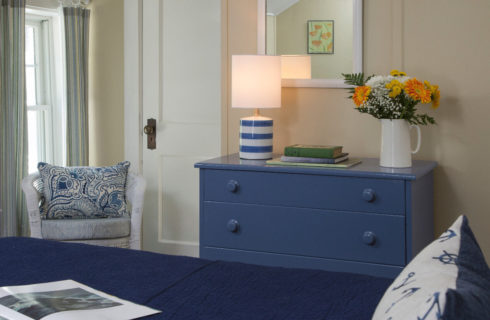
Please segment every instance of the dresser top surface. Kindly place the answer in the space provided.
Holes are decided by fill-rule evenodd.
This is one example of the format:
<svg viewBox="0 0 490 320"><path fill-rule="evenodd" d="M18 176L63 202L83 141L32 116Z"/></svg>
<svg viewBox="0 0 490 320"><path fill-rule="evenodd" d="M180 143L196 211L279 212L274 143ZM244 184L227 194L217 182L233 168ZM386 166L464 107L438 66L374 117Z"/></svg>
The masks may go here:
<svg viewBox="0 0 490 320"><path fill-rule="evenodd" d="M362 162L349 168L329 168L307 167L289 166L267 165L265 160L250 160L240 159L238 153L236 153L196 163L194 167L207 169L230 170L254 171L273 172L308 174L324 175L347 176L392 179L415 180L431 172L438 164L433 161L413 160L412 168L388 168L379 166L379 159L375 158L360 158ZM281 155L274 155L275 158Z"/></svg>

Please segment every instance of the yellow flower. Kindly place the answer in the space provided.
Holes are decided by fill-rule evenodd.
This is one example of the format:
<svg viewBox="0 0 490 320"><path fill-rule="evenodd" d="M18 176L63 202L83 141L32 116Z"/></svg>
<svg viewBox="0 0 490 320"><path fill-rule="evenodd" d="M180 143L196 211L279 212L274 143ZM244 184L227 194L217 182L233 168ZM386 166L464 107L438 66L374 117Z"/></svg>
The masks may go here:
<svg viewBox="0 0 490 320"><path fill-rule="evenodd" d="M395 77L402 76L406 76L406 73L405 72L394 69L392 71L391 69L390 75Z"/></svg>
<svg viewBox="0 0 490 320"><path fill-rule="evenodd" d="M389 94L389 97L394 98L399 95L402 92L404 85L397 80L395 79L389 83L385 85L386 88L391 90Z"/></svg>
<svg viewBox="0 0 490 320"><path fill-rule="evenodd" d="M433 87L432 85L433 90L431 95L432 99L432 107L433 109L437 109L439 107L440 101L440 92L439 87L438 85L434 85Z"/></svg>
<svg viewBox="0 0 490 320"><path fill-rule="evenodd" d="M430 90L431 94L432 103L432 107L433 109L437 109L440 103L440 95L439 86L437 85L432 85L429 81L425 80L424 83L425 86L427 90Z"/></svg>
<svg viewBox="0 0 490 320"><path fill-rule="evenodd" d="M402 90L402 88L397 86L395 88L394 86L392 90L389 94L389 97L394 98L400 94Z"/></svg>
<svg viewBox="0 0 490 320"><path fill-rule="evenodd" d="M403 87L403 84L398 81L399 80L393 79L391 82L385 85L386 88L391 89L396 86Z"/></svg>
<svg viewBox="0 0 490 320"><path fill-rule="evenodd" d="M354 94L352 98L357 107L358 107L365 103L371 91L371 87L369 86L358 86L360 87L356 87L355 90Z"/></svg>
<svg viewBox="0 0 490 320"><path fill-rule="evenodd" d="M407 80L405 83L405 91L412 99L416 101L420 101L423 103L427 103L431 102L431 90L429 90L425 88L423 83L419 81L415 78L414 78Z"/></svg>

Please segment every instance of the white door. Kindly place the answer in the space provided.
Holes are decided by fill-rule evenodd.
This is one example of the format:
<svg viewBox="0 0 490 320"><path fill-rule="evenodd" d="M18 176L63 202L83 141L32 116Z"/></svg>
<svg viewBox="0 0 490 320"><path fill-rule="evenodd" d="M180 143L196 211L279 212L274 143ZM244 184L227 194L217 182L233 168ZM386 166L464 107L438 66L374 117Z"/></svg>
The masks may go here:
<svg viewBox="0 0 490 320"><path fill-rule="evenodd" d="M221 149L221 22L221 0L149 0L139 1L125 0L125 148L127 158L138 164L138 169L144 176L147 182L143 220L143 249L172 254L198 256L199 226L199 187L198 170L193 167L194 163L220 155ZM156 119L156 149L151 150L146 147L146 136L141 134L148 118Z"/></svg>

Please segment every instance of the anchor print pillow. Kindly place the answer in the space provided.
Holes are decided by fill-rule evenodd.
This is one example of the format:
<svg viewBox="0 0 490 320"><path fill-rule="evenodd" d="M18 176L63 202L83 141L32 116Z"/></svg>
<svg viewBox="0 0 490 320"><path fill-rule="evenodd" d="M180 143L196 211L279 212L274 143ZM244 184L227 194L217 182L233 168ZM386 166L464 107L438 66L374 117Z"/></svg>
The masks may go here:
<svg viewBox="0 0 490 320"><path fill-rule="evenodd" d="M449 229L417 255L404 269L387 290L377 307L372 320L403 320L407 319L420 320L432 320L441 319L448 320L459 319L486 320L490 319L490 270L465 216L460 216Z"/></svg>
<svg viewBox="0 0 490 320"><path fill-rule="evenodd" d="M122 162L114 166L104 167L61 167L39 162L38 168L42 182L42 189L43 199L40 210L42 219L63 219L110 218L128 216L125 192L126 194L126 184L127 174L130 162Z"/></svg>

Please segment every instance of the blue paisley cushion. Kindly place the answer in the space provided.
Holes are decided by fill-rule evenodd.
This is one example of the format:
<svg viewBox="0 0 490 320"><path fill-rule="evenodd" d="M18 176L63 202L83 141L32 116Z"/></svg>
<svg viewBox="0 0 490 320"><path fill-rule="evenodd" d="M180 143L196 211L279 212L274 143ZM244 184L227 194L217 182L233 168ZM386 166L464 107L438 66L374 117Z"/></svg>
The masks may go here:
<svg viewBox="0 0 490 320"><path fill-rule="evenodd" d="M69 218L73 219L121 217L128 216L126 200L125 195L127 174L130 162L122 162L114 166L106 167L62 167L40 162L38 168L42 182L43 203L42 204L41 217L44 219L64 219Z"/></svg>
<svg viewBox="0 0 490 320"><path fill-rule="evenodd" d="M417 255L406 267L387 290L376 309L373 320L398 320L402 319L427 320L454 320L459 319L486 320L490 319L490 271L478 244L470 228L466 216L460 216L449 229Z"/></svg>

